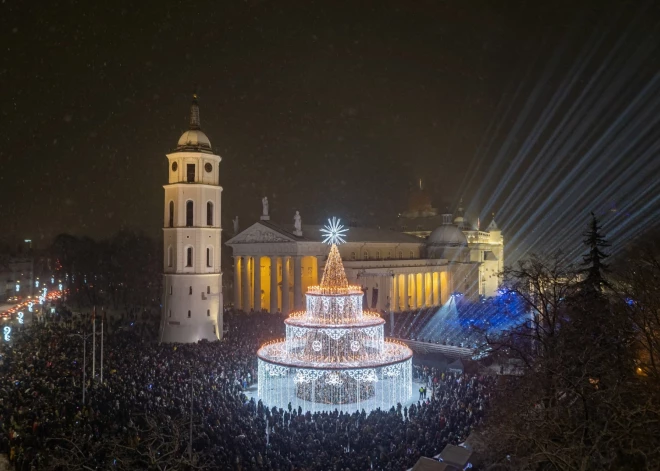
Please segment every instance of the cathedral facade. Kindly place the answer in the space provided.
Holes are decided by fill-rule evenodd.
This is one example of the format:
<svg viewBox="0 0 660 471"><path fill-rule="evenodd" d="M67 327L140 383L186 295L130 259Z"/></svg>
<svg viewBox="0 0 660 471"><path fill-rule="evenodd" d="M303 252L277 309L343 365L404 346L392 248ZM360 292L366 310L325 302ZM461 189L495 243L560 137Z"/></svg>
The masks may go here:
<svg viewBox="0 0 660 471"><path fill-rule="evenodd" d="M164 267L160 340L164 342L195 342L202 339L215 340L222 337L222 311L223 305L221 259L221 198L222 188L219 184L221 157L213 153L209 139L201 129L197 98L195 95L191 107L189 128L180 138L174 151L168 155L168 184L164 186L165 193L163 218L164 246Z"/></svg>
<svg viewBox="0 0 660 471"><path fill-rule="evenodd" d="M419 237L427 242L429 257L438 256L438 246L447 245L442 241L451 239L456 246L468 246L464 255L472 262L479 263L478 284L477 293L483 297L494 296L502 280L501 274L504 268L504 239L500 230L495 221L494 215L485 230L481 229L478 221L470 221L465 215L461 200L457 209L453 215L440 213L437 208L432 207L430 194L423 189L420 181L419 189L412 192L409 198L407 210L401 213L390 228L395 231L401 232ZM438 237L442 231L442 237Z"/></svg>
<svg viewBox="0 0 660 471"><path fill-rule="evenodd" d="M401 227L388 229L349 227L346 243L339 246L349 283L361 286L364 290L366 303L369 308L395 312L441 305L447 302L452 294L461 294L475 300L494 295L500 282L500 273L503 267L503 241L501 233L493 221L486 232L467 227L462 215L436 214L432 217L438 226L424 234ZM287 313L303 309L303 294L309 286L318 286L329 248L322 241L321 225L302 225L297 214L290 225L272 222L264 205L264 214L260 220L226 242L233 249L234 263L233 297L235 308L245 311L264 310Z"/></svg>

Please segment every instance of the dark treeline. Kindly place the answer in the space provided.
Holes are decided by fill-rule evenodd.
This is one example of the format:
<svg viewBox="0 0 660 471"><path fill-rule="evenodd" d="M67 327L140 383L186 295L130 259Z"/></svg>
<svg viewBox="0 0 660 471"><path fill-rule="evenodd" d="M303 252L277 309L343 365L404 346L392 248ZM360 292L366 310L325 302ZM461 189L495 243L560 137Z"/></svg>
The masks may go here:
<svg viewBox="0 0 660 471"><path fill-rule="evenodd" d="M594 217L584 238L586 248L583 263L574 265L559 253L548 256L534 256L505 271L506 284L513 294L524 300L530 313L526 322L496 338L488 338L494 357L515 364L520 375L507 377L500 382L493 405L486 420L484 452L497 469L526 470L633 470L660 469L660 322L660 246L657 235L647 235L615 260L608 256L608 245Z"/></svg>
<svg viewBox="0 0 660 471"><path fill-rule="evenodd" d="M84 309L94 306L117 310L157 308L160 302L162 273L162 259L160 243L142 234L125 231L121 231L107 239L99 241L86 237L77 237L67 234L58 235L47 250L56 276L64 281L68 291L67 301L70 305Z"/></svg>

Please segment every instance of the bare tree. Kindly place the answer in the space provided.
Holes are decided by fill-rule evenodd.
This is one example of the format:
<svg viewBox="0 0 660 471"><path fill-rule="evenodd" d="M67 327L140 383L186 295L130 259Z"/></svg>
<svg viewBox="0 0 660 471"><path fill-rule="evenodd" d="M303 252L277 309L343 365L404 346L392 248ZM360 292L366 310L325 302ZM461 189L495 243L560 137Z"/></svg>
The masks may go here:
<svg viewBox="0 0 660 471"><path fill-rule="evenodd" d="M500 383L484 431L485 451L490 462L512 469L537 470L611 470L658 469L660 461L660 402L657 388L651 388L645 378L634 374L631 360L635 357L628 315L622 309L621 297L608 283L585 283L578 280L579 270L564 261L560 255L548 258L534 257L505 273L509 287L526 301L531 314L523 324L498 338L488 340L496 352L503 357L520 359L525 368L521 377L503 377ZM606 286L606 291L592 288Z"/></svg>
<svg viewBox="0 0 660 471"><path fill-rule="evenodd" d="M659 388L660 378L660 242L658 233L653 233L646 236L635 244L618 259L616 266L616 285L622 294L622 300L635 328L638 357L638 373L647 376Z"/></svg>
<svg viewBox="0 0 660 471"><path fill-rule="evenodd" d="M69 437L49 438L47 442L50 448L47 470L85 469L90 471L100 469L130 470L141 469L155 471L187 471L212 469L210 458L202 452L187 453L189 426L187 419L182 417L173 418L163 413L137 415L132 418L134 425L119 434L101 441L78 434Z"/></svg>

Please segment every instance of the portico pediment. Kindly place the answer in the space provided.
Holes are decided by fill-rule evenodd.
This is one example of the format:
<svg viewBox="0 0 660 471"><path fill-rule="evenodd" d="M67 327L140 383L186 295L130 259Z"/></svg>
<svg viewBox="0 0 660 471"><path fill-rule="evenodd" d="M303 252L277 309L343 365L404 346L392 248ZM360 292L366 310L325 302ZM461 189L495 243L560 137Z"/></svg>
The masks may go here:
<svg viewBox="0 0 660 471"><path fill-rule="evenodd" d="M285 235L267 227L259 223L255 223L250 227L237 235L228 241L226 245L241 244L275 243L284 243L295 242L295 239L288 237Z"/></svg>

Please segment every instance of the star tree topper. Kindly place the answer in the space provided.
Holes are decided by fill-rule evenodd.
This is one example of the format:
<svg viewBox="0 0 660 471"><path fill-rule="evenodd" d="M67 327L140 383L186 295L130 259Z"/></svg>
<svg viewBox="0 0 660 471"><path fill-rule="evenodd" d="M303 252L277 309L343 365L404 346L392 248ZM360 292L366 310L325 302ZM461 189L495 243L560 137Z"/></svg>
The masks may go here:
<svg viewBox="0 0 660 471"><path fill-rule="evenodd" d="M348 229L343 226L340 222L340 219L333 217L332 219L328 219L328 224L323 227L320 231L322 232L324 238L323 242L332 245L338 245L347 241L344 238Z"/></svg>

